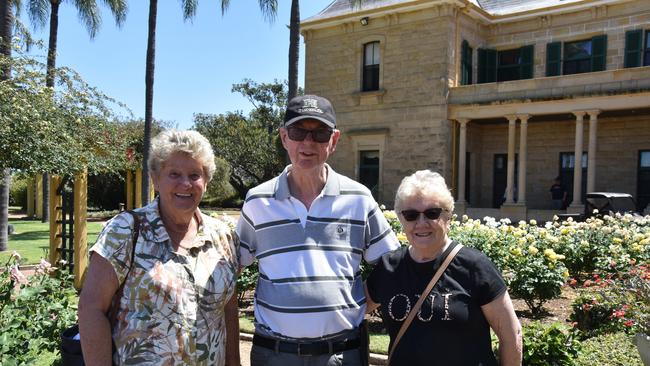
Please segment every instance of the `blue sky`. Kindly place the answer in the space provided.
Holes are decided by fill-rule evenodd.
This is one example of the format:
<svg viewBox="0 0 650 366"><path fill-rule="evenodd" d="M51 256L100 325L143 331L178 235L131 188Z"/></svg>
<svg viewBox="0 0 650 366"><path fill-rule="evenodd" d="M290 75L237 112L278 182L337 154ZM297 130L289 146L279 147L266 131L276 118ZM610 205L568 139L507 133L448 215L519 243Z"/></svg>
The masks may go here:
<svg viewBox="0 0 650 366"><path fill-rule="evenodd" d="M250 111L250 104L238 94L231 93L231 85L247 78L260 82L270 82L276 79L283 80L287 79L288 55L288 27L291 0L280 0L277 19L272 23L266 22L260 13L257 0L232 0L228 12L222 17L219 1L200 1L197 14L193 21L183 22L180 0L159 0L158 7L154 96L154 118L176 122L179 128L191 128L193 113L220 113L237 110ZM79 21L74 6L65 1L60 8L57 66L68 66L80 73L85 80L108 95L128 105L136 117L144 117L144 78L147 35L148 0L131 0L126 21L121 28L117 28L109 12L104 9L102 26L94 40L90 40L88 34ZM304 19L317 13L326 7L332 0L303 0L301 4L301 18ZM304 85L304 47L301 47L299 84ZM47 44L47 27L43 30L34 31L34 36ZM23 10L22 22L29 23ZM46 50L39 50L38 54L45 55Z"/></svg>

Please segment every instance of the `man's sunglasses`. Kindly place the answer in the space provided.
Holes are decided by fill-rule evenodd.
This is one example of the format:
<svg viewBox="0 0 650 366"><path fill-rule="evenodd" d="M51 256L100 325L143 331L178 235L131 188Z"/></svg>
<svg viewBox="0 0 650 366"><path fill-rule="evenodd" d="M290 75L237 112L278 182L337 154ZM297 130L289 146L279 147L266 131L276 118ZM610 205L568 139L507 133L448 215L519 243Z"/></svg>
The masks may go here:
<svg viewBox="0 0 650 366"><path fill-rule="evenodd" d="M331 136L333 133L333 129L319 129L309 130L297 127L288 127L287 130L289 138L294 141L302 141L310 134L313 141L319 143L325 143L329 141Z"/></svg>
<svg viewBox="0 0 650 366"><path fill-rule="evenodd" d="M436 207L426 209L422 212L412 209L400 211L405 220L410 222L419 219L420 214L424 214L425 217L430 220L437 220L440 216L443 210L442 208Z"/></svg>

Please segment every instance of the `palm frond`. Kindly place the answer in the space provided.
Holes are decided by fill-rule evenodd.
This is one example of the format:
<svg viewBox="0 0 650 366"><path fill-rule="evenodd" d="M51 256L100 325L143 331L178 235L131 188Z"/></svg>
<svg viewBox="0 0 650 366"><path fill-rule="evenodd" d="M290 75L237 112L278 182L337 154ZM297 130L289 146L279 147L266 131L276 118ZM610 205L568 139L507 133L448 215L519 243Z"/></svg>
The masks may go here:
<svg viewBox="0 0 650 366"><path fill-rule="evenodd" d="M95 37L101 25L101 12L95 0L74 0L74 4L77 9L79 19L85 26L88 32L91 39Z"/></svg>
<svg viewBox="0 0 650 366"><path fill-rule="evenodd" d="M221 6L222 16L227 11L230 4L230 0L221 0Z"/></svg>
<svg viewBox="0 0 650 366"><path fill-rule="evenodd" d="M275 20L277 15L278 4L277 0L258 0L260 9L265 20L272 24Z"/></svg>
<svg viewBox="0 0 650 366"><path fill-rule="evenodd" d="M26 52L29 52L34 45L43 46L39 42L33 38L27 26L23 23L16 17L14 24L14 34L18 39L18 43L24 47Z"/></svg>
<svg viewBox="0 0 650 366"><path fill-rule="evenodd" d="M109 8L115 19L116 25L119 27L121 27L126 19L128 9L128 5L126 0L103 0L105 5Z"/></svg>
<svg viewBox="0 0 650 366"><path fill-rule="evenodd" d="M28 0L26 5L29 18L35 29L39 29L44 28L49 21L51 6L50 1L46 0ZM16 1L20 4L20 0Z"/></svg>
<svg viewBox="0 0 650 366"><path fill-rule="evenodd" d="M196 14L198 6L198 0L181 0L183 11L183 16L184 20L191 20Z"/></svg>

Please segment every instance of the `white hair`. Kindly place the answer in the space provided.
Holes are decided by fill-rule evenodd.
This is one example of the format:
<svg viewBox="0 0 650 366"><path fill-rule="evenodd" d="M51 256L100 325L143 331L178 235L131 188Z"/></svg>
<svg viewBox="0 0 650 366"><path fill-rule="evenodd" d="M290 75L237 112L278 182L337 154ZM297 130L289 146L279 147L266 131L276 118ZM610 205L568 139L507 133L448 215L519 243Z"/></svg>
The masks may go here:
<svg viewBox="0 0 650 366"><path fill-rule="evenodd" d="M403 204L407 199L417 195L430 197L434 197L440 201L442 208L448 211L448 218L454 210L454 200L452 195L446 184L445 180L439 173L428 170L420 170L404 178L401 182L397 190L395 198L395 211L400 212L403 208Z"/></svg>
<svg viewBox="0 0 650 366"><path fill-rule="evenodd" d="M208 182L211 180L216 169L215 158L212 147L208 140L197 131L187 130L179 130L169 129L161 132L152 139L150 153L148 160L148 165L150 170L157 173L165 162L173 154L179 152L185 153L202 164L204 176Z"/></svg>

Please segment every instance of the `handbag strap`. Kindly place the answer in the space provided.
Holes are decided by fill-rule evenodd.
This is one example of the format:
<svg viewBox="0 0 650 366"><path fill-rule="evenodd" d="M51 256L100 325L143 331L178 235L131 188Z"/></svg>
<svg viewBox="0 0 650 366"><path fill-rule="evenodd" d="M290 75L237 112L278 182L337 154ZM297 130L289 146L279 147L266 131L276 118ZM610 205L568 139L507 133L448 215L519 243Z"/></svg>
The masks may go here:
<svg viewBox="0 0 650 366"><path fill-rule="evenodd" d="M134 222L132 232L132 240L131 261L126 274L118 289L114 295L112 305L109 311L109 319L112 327L114 326L117 320L117 315L120 302L123 295L123 289L133 267L135 258L136 245L139 237L140 227L140 219L139 215L132 210L126 212L128 212L132 217Z"/></svg>
<svg viewBox="0 0 650 366"><path fill-rule="evenodd" d="M440 266L427 286L424 290L416 303L409 313L406 319L403 323L392 345L389 355L389 366L390 364L390 360L395 351L396 347L422 305L426 298L450 263L463 246L462 244L457 244L451 251Z"/></svg>

